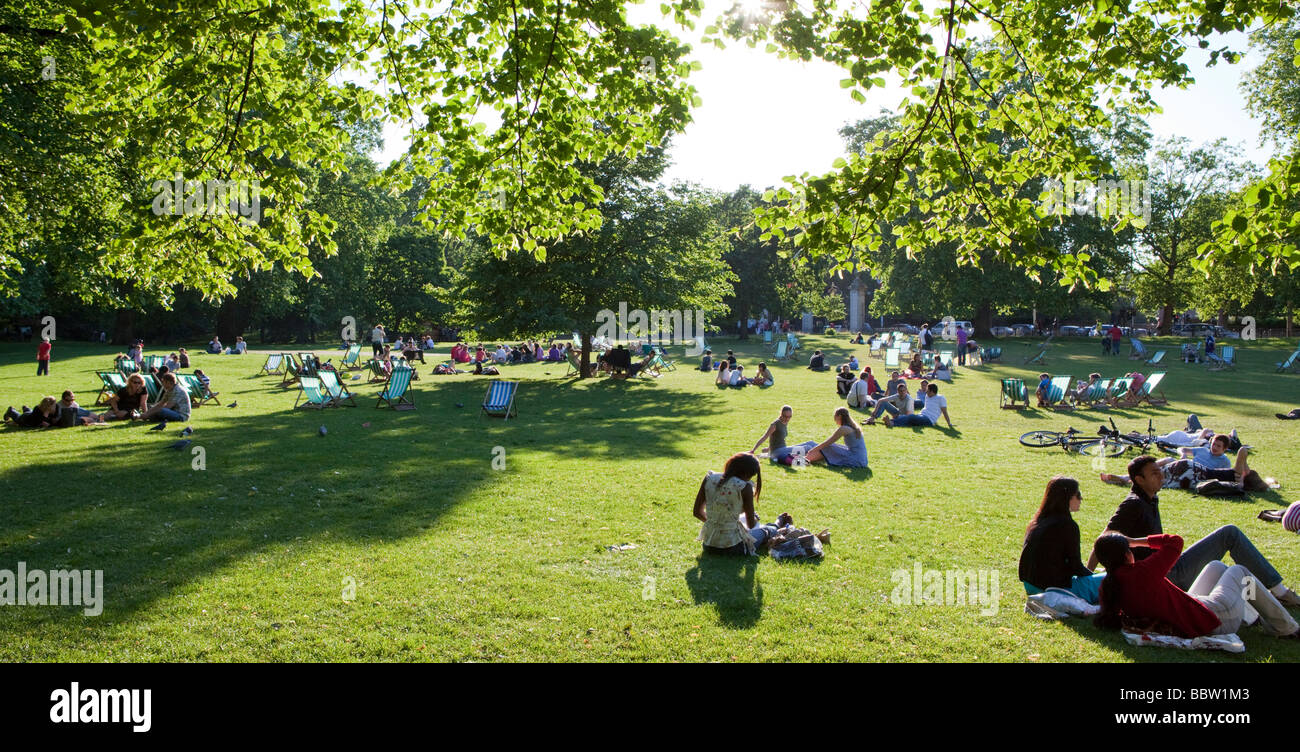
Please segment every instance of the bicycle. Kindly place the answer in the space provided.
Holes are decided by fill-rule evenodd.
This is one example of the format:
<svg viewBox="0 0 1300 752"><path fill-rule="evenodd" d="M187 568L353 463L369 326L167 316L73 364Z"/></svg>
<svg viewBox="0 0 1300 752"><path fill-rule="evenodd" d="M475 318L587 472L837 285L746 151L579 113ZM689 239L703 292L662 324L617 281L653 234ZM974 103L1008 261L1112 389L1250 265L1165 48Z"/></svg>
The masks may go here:
<svg viewBox="0 0 1300 752"><path fill-rule="evenodd" d="M1130 447L1135 448L1142 454L1147 453L1153 445L1162 453L1177 455L1179 448L1175 446L1159 440L1153 431L1153 422L1150 418L1146 435L1133 432L1121 435L1112 418L1108 418L1110 430L1104 426L1100 427L1099 434L1108 439L1125 445L1126 450Z"/></svg>
<svg viewBox="0 0 1300 752"><path fill-rule="evenodd" d="M1070 426L1065 432L1050 431L1041 429L1022 434L1019 439L1022 445L1033 448L1043 448L1059 446L1066 452L1074 452L1095 457L1115 457L1127 452L1128 445L1111 436L1108 430L1099 440L1090 437L1078 438L1082 432Z"/></svg>

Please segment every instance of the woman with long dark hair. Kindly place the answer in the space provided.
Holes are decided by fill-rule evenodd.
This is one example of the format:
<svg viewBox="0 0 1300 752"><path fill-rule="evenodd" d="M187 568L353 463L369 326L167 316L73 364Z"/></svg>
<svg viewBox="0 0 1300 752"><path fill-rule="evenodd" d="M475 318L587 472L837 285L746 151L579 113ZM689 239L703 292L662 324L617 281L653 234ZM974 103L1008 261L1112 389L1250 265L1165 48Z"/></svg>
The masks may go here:
<svg viewBox="0 0 1300 752"><path fill-rule="evenodd" d="M864 468L868 467L868 454L861 428L854 420L848 407L838 407L833 414L833 419L837 425L836 430L824 441L819 444L812 441L805 442L799 446L803 447L807 462L827 461L827 465ZM783 462L792 463L795 457L787 457ZM843 446L835 443L841 439L845 442Z"/></svg>
<svg viewBox="0 0 1300 752"><path fill-rule="evenodd" d="M1206 566L1186 593L1165 577L1182 552L1183 540L1177 535L1154 535L1136 540L1116 533L1106 533L1096 541L1094 549L1098 559L1108 571L1100 592L1101 611L1095 622L1100 628L1119 629L1125 617L1139 621L1154 631L1188 637L1236 633L1246 618L1247 603L1257 612L1265 629L1275 636L1292 639L1300 638L1300 627L1273 595L1241 565L1227 566L1223 561L1212 561ZM1134 558L1132 547L1149 547L1154 552L1140 561Z"/></svg>
<svg viewBox="0 0 1300 752"><path fill-rule="evenodd" d="M722 473L709 472L702 482L694 504L693 515L704 523L699 536L705 553L733 555L750 555L768 537L770 531L759 525L753 505L761 493L761 464L752 453L737 453L728 460Z"/></svg>
<svg viewBox="0 0 1300 752"><path fill-rule="evenodd" d="M1027 592L1032 595L1050 588L1061 588L1069 591L1093 604L1098 603L1100 583L1105 574L1095 574L1083 564L1080 554L1080 535L1078 526L1071 516L1081 508L1082 498L1078 481L1070 477L1054 476L1047 484L1040 506L1027 527L1019 565L1019 576Z"/></svg>

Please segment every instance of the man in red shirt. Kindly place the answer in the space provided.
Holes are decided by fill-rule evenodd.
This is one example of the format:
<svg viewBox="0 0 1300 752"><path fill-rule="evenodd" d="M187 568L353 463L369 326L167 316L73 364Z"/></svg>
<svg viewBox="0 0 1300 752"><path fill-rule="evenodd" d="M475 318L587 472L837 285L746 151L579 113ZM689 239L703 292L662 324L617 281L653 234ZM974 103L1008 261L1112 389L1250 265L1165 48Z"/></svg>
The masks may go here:
<svg viewBox="0 0 1300 752"><path fill-rule="evenodd" d="M1115 324L1113 324L1108 333L1111 340L1112 348L1112 355L1120 355L1120 342L1122 335L1120 328Z"/></svg>
<svg viewBox="0 0 1300 752"><path fill-rule="evenodd" d="M48 337L43 337L41 342L38 346L37 356L38 364L37 375L49 375L49 363L52 346Z"/></svg>

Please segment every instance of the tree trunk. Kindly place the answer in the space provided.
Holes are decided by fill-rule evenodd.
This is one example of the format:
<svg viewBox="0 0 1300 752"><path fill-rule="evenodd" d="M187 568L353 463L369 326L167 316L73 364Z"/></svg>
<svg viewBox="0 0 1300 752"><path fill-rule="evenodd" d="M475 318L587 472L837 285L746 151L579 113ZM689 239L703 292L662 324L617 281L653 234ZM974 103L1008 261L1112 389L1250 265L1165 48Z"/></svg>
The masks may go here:
<svg viewBox="0 0 1300 752"><path fill-rule="evenodd" d="M591 350L592 335L588 332L582 332L581 337L580 369L579 378L584 379L592 376L592 370L589 358Z"/></svg>
<svg viewBox="0 0 1300 752"><path fill-rule="evenodd" d="M973 323L975 330L974 336L977 338L992 338L991 328L992 314L992 306L990 302L984 301L979 306L976 311Z"/></svg>
<svg viewBox="0 0 1300 752"><path fill-rule="evenodd" d="M1292 333L1293 315L1293 304L1288 300L1286 312L1285 325L1286 337L1290 339L1293 335Z"/></svg>
<svg viewBox="0 0 1300 752"><path fill-rule="evenodd" d="M132 310L117 310L115 316L114 326L110 341L114 344L128 346L135 340L136 311Z"/></svg>
<svg viewBox="0 0 1300 752"><path fill-rule="evenodd" d="M217 313L216 326L216 335L225 343L233 344L237 336L242 336L249 324L251 317L250 306L240 301L239 295L223 300Z"/></svg>
<svg viewBox="0 0 1300 752"><path fill-rule="evenodd" d="M1161 315L1158 330L1158 334L1163 335L1169 335L1172 329L1173 311L1173 303L1166 303L1161 309Z"/></svg>

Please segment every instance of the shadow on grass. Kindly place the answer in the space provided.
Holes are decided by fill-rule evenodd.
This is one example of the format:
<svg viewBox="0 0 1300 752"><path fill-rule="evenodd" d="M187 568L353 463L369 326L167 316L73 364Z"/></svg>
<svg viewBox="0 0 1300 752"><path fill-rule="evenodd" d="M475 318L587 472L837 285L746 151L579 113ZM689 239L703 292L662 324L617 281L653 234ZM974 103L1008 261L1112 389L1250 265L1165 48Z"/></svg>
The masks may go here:
<svg viewBox="0 0 1300 752"><path fill-rule="evenodd" d="M721 626L736 629L746 629L754 627L761 618L763 590L757 579L758 556L734 556L700 553L696 566L686 572L685 579L696 605L714 604Z"/></svg>
<svg viewBox="0 0 1300 752"><path fill-rule="evenodd" d="M399 412L368 407L374 388L357 395L362 407L292 411L294 389L283 389L281 410L253 415L211 406L194 411L192 445L181 451L170 449L180 426L156 433L141 424L120 423L105 429L82 429L75 450L34 455L25 465L0 469L0 555L41 568L88 568L105 570L105 615L113 621L123 620L233 565L301 541L380 546L423 534L477 489L519 480L492 468L495 451L662 460L682 456L693 426L724 407L710 395L684 395L673 389L642 388L634 401L617 396L637 384L563 383L523 380L516 403L520 415L507 421L477 417L489 379L464 378L440 382L428 378L412 386L417 411ZM42 619L59 619L58 610L50 609ZM246 395L231 388L230 400Z"/></svg>

